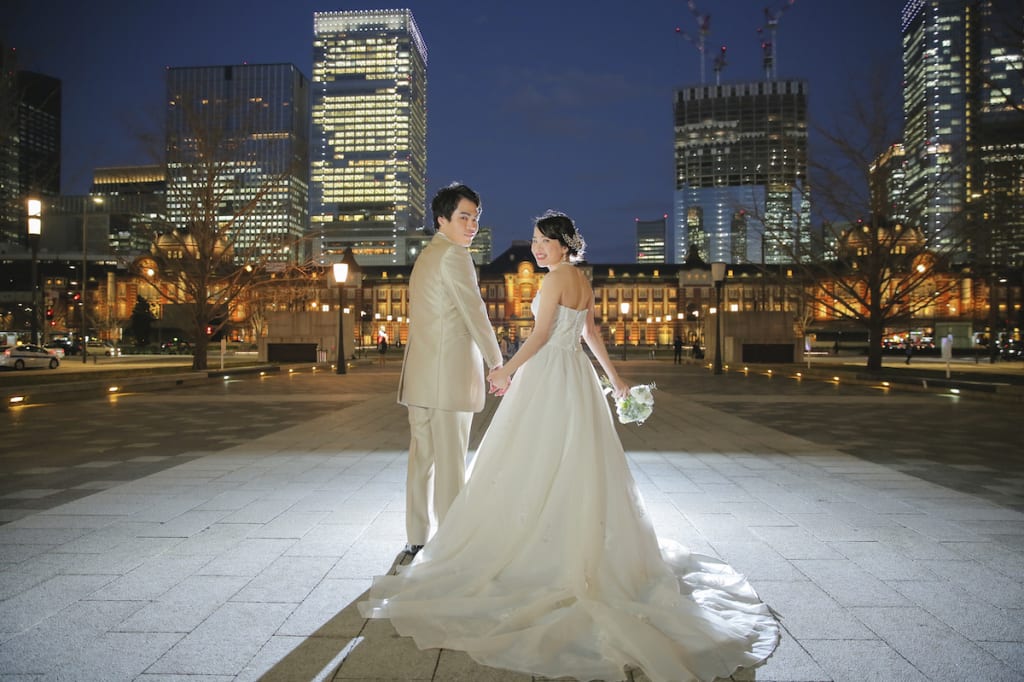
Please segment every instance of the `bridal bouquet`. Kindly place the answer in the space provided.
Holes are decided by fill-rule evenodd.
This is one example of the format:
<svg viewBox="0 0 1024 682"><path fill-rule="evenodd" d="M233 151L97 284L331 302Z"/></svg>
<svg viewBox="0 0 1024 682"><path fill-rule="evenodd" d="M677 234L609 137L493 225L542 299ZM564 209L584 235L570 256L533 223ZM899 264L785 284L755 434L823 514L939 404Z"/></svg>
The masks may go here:
<svg viewBox="0 0 1024 682"><path fill-rule="evenodd" d="M620 423L626 424L634 422L642 425L653 412L654 401L652 391L656 389L656 384L652 382L631 387L626 397L622 398L615 398L616 411ZM607 376L602 376L601 381L605 394L611 394L613 387Z"/></svg>

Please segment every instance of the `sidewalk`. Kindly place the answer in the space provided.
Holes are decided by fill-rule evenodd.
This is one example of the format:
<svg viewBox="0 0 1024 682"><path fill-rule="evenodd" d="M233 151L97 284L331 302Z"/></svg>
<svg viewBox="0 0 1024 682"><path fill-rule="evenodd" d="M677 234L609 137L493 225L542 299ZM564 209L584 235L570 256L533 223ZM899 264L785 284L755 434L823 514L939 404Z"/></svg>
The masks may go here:
<svg viewBox="0 0 1024 682"><path fill-rule="evenodd" d="M361 369L342 377L324 372L269 377L266 382L302 382L300 390L283 397L223 395L216 400L285 400L335 406L304 422L209 453L190 453L181 464L0 526L0 680L137 680L145 682L236 680L530 680L525 676L482 668L457 651L417 651L409 639L396 637L388 622L362 620L354 608L375 575L390 570L404 542L406 414L393 400L398 365L383 370ZM629 361L627 378L658 381L656 414L645 425L620 428L633 471L659 534L733 563L781 616L783 643L767 664L734 679L784 682L840 680L1024 680L1024 514L899 470L899 452L890 465L866 460L737 415L732 407L754 410L779 402L776 388L741 383L737 376L711 377L700 367ZM822 404L851 414L881 398L871 387L837 390L807 385L786 391L793 419L800 419L799 404ZM185 391L140 397L141 404L168 405L197 398ZM884 395L894 414L935 396ZM478 442L495 400L475 423L473 442ZM1014 475L1003 481L1019 497L1024 478ZM1017 406L992 405L1008 417L1020 420Z"/></svg>

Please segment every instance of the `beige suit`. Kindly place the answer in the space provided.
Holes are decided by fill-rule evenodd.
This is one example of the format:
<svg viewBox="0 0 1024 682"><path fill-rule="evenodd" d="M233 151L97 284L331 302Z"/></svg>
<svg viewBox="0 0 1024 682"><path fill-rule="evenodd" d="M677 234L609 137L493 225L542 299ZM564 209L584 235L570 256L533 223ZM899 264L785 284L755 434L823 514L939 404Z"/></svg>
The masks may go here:
<svg viewBox="0 0 1024 682"><path fill-rule="evenodd" d="M411 434L407 486L407 532L409 544L425 544L429 534L428 500L432 481L434 513L439 524L465 482L465 461L473 412L483 409L486 396L484 362L490 369L502 364L502 357L480 293L476 272L469 250L452 242L438 232L416 260L410 279L409 333L399 386L398 402L408 407Z"/></svg>

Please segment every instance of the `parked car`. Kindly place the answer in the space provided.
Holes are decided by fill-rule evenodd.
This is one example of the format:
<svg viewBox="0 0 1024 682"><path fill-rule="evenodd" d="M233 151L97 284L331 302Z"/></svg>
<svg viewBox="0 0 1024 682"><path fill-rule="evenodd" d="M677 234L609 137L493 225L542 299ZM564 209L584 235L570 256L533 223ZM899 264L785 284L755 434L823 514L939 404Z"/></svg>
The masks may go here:
<svg viewBox="0 0 1024 682"><path fill-rule="evenodd" d="M7 367L20 370L31 367L47 367L51 369L56 369L60 363L59 359L53 355L45 348L32 344L25 344L13 346L0 346L0 367Z"/></svg>
<svg viewBox="0 0 1024 682"><path fill-rule="evenodd" d="M86 348L87 354L108 356L112 357L121 355L120 349L108 341L92 340L86 342Z"/></svg>

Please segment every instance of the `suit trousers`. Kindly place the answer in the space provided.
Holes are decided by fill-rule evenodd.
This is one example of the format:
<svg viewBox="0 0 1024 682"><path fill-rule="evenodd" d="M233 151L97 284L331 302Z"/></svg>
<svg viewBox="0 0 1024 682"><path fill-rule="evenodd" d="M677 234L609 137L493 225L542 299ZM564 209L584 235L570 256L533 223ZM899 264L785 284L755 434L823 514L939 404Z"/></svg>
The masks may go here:
<svg viewBox="0 0 1024 682"><path fill-rule="evenodd" d="M473 413L452 411L408 405L411 436L408 459L406 514L407 542L412 545L424 545L429 537L430 525L428 502L433 487L432 501L434 513L438 524L442 523L451 503L463 487L465 480L465 464Z"/></svg>

